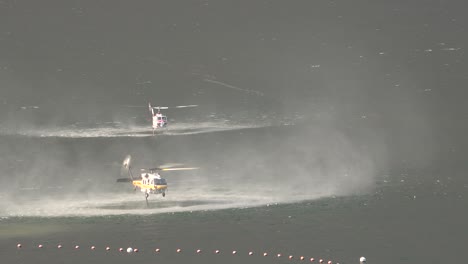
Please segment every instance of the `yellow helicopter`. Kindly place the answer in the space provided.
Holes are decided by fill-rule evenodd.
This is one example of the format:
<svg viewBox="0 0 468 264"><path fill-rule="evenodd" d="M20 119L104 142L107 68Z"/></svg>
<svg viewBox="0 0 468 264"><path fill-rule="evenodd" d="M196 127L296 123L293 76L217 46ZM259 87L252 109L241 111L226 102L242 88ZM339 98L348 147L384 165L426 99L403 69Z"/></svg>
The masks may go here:
<svg viewBox="0 0 468 264"><path fill-rule="evenodd" d="M145 198L148 205L148 198L150 194L162 194L163 197L165 197L168 186L166 179L162 178L159 173L159 171L173 171L190 170L199 169L195 167L184 167L180 164L173 164L163 165L159 167L146 169L141 169L140 179L135 178L131 169L131 156L127 155L123 162L123 168L127 169L128 177L126 178L121 178L117 179L117 182L131 182L134 187L134 192L138 189L145 194Z"/></svg>

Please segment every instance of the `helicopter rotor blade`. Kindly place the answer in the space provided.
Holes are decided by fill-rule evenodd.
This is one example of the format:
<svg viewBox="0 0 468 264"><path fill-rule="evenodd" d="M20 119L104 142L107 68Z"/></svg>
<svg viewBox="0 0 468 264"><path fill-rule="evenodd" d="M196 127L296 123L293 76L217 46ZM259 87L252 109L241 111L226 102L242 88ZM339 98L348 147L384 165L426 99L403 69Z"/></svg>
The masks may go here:
<svg viewBox="0 0 468 264"><path fill-rule="evenodd" d="M185 108L196 107L199 105L185 105L181 106L176 106L173 108Z"/></svg>
<svg viewBox="0 0 468 264"><path fill-rule="evenodd" d="M166 167L164 168L159 167L155 168L141 169L142 172L159 171L176 171L191 170L200 169L197 167Z"/></svg>
<svg viewBox="0 0 468 264"><path fill-rule="evenodd" d="M174 106L170 107L164 106L151 106L151 108L156 109L166 109L183 108L187 108L196 107L199 105L183 105L179 106ZM124 105L125 107L134 108L145 108L149 106L130 105Z"/></svg>
<svg viewBox="0 0 468 264"><path fill-rule="evenodd" d="M178 106L174 106L170 107L164 106L157 106L151 108L155 109L168 109L183 108L187 108L196 107L199 105L182 105Z"/></svg>
<svg viewBox="0 0 468 264"><path fill-rule="evenodd" d="M181 168L161 168L162 171L175 171L190 170L195 170L200 168L194 167L183 167Z"/></svg>
<svg viewBox="0 0 468 264"><path fill-rule="evenodd" d="M168 163L164 164L157 167L163 169L166 168L182 167L184 167L184 164L180 163Z"/></svg>

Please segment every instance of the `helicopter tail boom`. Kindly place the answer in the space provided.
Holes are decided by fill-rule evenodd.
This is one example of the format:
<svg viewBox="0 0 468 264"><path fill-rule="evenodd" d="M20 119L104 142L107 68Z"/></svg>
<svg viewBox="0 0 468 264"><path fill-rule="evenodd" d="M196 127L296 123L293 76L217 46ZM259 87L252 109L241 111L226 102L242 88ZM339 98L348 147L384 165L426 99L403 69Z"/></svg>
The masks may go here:
<svg viewBox="0 0 468 264"><path fill-rule="evenodd" d="M133 182L133 180L129 178L120 178L116 180L118 181L116 182L126 182L124 183L129 182Z"/></svg>

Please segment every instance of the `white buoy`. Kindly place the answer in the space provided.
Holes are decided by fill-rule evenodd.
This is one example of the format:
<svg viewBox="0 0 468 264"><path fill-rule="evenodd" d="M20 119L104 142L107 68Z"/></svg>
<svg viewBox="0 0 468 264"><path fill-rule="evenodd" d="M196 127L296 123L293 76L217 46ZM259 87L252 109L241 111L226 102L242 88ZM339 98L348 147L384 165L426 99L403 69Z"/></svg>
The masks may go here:
<svg viewBox="0 0 468 264"><path fill-rule="evenodd" d="M366 258L362 256L361 258L360 256L360 263L366 263Z"/></svg>
<svg viewBox="0 0 468 264"><path fill-rule="evenodd" d="M18 245L17 243L17 248L21 248L22 246L23 245L19 243Z"/></svg>
<svg viewBox="0 0 468 264"><path fill-rule="evenodd" d="M159 253L161 251L159 250L161 249L157 248L156 247L155 252Z"/></svg>
<svg viewBox="0 0 468 264"><path fill-rule="evenodd" d="M253 256L253 252L252 251L248 253L250 257L252 254Z"/></svg>
<svg viewBox="0 0 468 264"><path fill-rule="evenodd" d="M127 253L132 253L133 252L133 248L129 247L127 249Z"/></svg>
<svg viewBox="0 0 468 264"><path fill-rule="evenodd" d="M119 248L119 250L121 253L124 249L123 248Z"/></svg>
<svg viewBox="0 0 468 264"><path fill-rule="evenodd" d="M95 246L91 246L91 250L95 250Z"/></svg>
<svg viewBox="0 0 468 264"><path fill-rule="evenodd" d="M280 256L281 258L281 254L277 254L278 259Z"/></svg>
<svg viewBox="0 0 468 264"><path fill-rule="evenodd" d="M196 253L201 253L201 249L197 249Z"/></svg>
<svg viewBox="0 0 468 264"><path fill-rule="evenodd" d="M179 248L175 251L178 253L182 252L181 251L181 249Z"/></svg>
<svg viewBox="0 0 468 264"><path fill-rule="evenodd" d="M59 249L63 248L62 247L62 245L60 244L56 247Z"/></svg>
<svg viewBox="0 0 468 264"><path fill-rule="evenodd" d="M303 256L301 256L300 259L302 261L306 258Z"/></svg>
<svg viewBox="0 0 468 264"><path fill-rule="evenodd" d="M140 249L136 248L134 250L135 253L139 252L139 250Z"/></svg>
<svg viewBox="0 0 468 264"><path fill-rule="evenodd" d="M233 256L234 255L238 252L234 250L235 251L232 251Z"/></svg>
<svg viewBox="0 0 468 264"><path fill-rule="evenodd" d="M289 259L293 259L293 256L291 255L290 254Z"/></svg>
<svg viewBox="0 0 468 264"><path fill-rule="evenodd" d="M314 257L310 258L310 262L314 262L316 260L313 258Z"/></svg>
<svg viewBox="0 0 468 264"><path fill-rule="evenodd" d="M77 245L76 244L75 249L79 249L79 245Z"/></svg>
<svg viewBox="0 0 468 264"><path fill-rule="evenodd" d="M40 244L39 243L38 248L43 248L43 246L44 245Z"/></svg>
<svg viewBox="0 0 468 264"><path fill-rule="evenodd" d="M265 252L264 251L263 256L267 256L268 254L269 253Z"/></svg>
<svg viewBox="0 0 468 264"><path fill-rule="evenodd" d="M216 251L213 253L218 254L221 252L219 250L214 250Z"/></svg>
<svg viewBox="0 0 468 264"><path fill-rule="evenodd" d="M106 247L106 251L109 251L110 249L110 247Z"/></svg>

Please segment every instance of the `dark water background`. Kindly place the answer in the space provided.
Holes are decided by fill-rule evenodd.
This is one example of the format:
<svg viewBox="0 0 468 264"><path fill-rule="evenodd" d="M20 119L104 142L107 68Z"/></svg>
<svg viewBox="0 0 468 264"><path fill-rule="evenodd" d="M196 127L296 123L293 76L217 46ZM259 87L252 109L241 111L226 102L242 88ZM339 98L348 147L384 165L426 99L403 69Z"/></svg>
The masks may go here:
<svg viewBox="0 0 468 264"><path fill-rule="evenodd" d="M355 264L362 254L372 263L423 263L462 262L468 235L466 146L467 22L465 1L157 1L7 1L0 1L0 254L3 263L116 263L161 261L167 263L254 263L287 262L291 260L258 256L263 252L299 255ZM151 197L148 209L140 193L131 193L131 187L114 183L121 174L121 163L126 154L132 155L135 169L177 161L201 168L197 171L166 173L171 188L166 198ZM171 126L152 137L146 103L167 106L197 104L198 108L167 110ZM239 254L193 254L195 249L230 251L238 250ZM129 255L116 252L115 247L138 247L142 252ZM157 245L163 252L157 256L152 252ZM56 250L57 243L63 243L64 250ZM17 242L25 245L19 252L16 248ZM42 251L36 248L40 242L46 246ZM113 247L110 253L101 249L106 246ZM76 243L83 249L70 250ZM176 255L178 246L185 251ZM257 254L248 257L249 249Z"/></svg>

